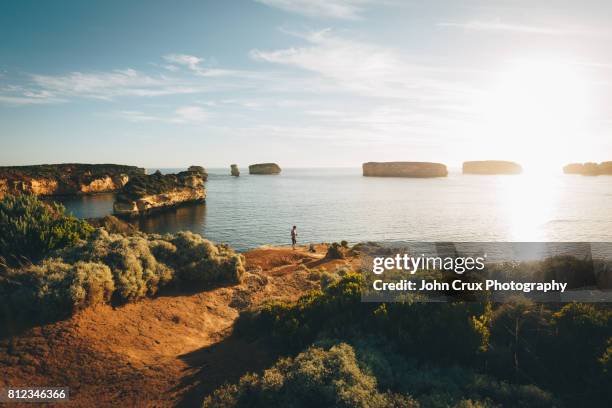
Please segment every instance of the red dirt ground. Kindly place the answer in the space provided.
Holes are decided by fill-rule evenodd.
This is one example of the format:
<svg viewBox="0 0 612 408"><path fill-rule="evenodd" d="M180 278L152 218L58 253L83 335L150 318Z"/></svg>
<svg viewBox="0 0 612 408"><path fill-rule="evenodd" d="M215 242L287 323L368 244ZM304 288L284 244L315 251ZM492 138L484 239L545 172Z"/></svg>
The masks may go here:
<svg viewBox="0 0 612 408"><path fill-rule="evenodd" d="M326 247L318 244L316 253L310 253L304 248L264 247L245 253L248 272L241 284L194 294L161 296L118 307L103 306L83 311L67 320L31 329L21 335L0 341L0 386L61 386L70 388L70 402L60 406L88 407L132 406L141 407L199 406L204 396L225 382L234 382L247 372L260 371L274 362L276 354L258 340L251 343L232 335L232 328L240 311L271 299L294 300L307 291L320 286L301 265L333 271L338 267L356 260L331 260L324 258Z"/></svg>

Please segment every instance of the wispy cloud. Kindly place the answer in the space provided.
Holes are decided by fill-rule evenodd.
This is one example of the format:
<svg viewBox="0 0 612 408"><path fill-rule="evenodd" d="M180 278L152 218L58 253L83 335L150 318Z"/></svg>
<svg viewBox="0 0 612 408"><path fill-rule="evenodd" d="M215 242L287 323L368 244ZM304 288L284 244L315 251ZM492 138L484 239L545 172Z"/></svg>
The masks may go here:
<svg viewBox="0 0 612 408"><path fill-rule="evenodd" d="M197 90L177 79L164 76L151 76L132 69L125 69L108 72L97 72L91 73L73 72L66 75L53 76L49 75L32 75L32 82L41 89L56 95L79 96L108 100L120 96L154 96L192 93Z"/></svg>
<svg viewBox="0 0 612 408"><path fill-rule="evenodd" d="M207 112L199 106L181 106L174 111L171 115L158 115L146 113L141 111L129 110L123 110L114 115L132 122L159 122L175 124L194 124L206 122L210 116L208 112Z"/></svg>
<svg viewBox="0 0 612 408"><path fill-rule="evenodd" d="M370 96L423 99L437 92L458 93L471 91L458 78L458 74L464 74L460 68L442 68L438 65L428 65L412 59L395 49L365 42L348 39L335 35L332 30L326 29L301 35L309 44L304 46L268 51L255 49L250 52L252 58L259 61L290 66L317 73L330 84Z"/></svg>
<svg viewBox="0 0 612 408"><path fill-rule="evenodd" d="M168 54L163 57L165 64L150 63L149 66L155 67L157 72L145 72L131 68L88 72L75 71L57 75L20 73L15 77L10 78L12 84L0 86L0 104L13 106L60 103L79 98L96 99L110 101L122 97L155 97L171 95L183 95L207 92L212 90L233 89L240 87L248 87L250 83L261 83L272 78L268 74L249 71L203 67L204 58L183 54ZM4 76L3 81L8 83L10 79Z"/></svg>
<svg viewBox="0 0 612 408"><path fill-rule="evenodd" d="M351 20L356 20L361 19L366 6L375 3L375 0L254 0L260 3L286 11L303 15L310 17L318 17Z"/></svg>
<svg viewBox="0 0 612 408"><path fill-rule="evenodd" d="M204 59L196 56L185 54L168 54L163 57L165 61L169 62L171 65L164 66L167 69L174 72L178 71L178 66L183 66L187 68L195 74L199 76L206 77L233 76L247 76L251 74L245 71L214 68L209 68L202 66Z"/></svg>
<svg viewBox="0 0 612 408"><path fill-rule="evenodd" d="M19 85L8 85L0 88L0 104L12 106L33 105L51 104L54 103L64 102L65 100L58 97L53 93L46 90L31 90Z"/></svg>
<svg viewBox="0 0 612 408"><path fill-rule="evenodd" d="M192 70L196 70L200 68L199 65L204 59L192 55L180 54L168 54L163 57L167 62L180 65L184 65L188 67L188 68Z"/></svg>
<svg viewBox="0 0 612 408"><path fill-rule="evenodd" d="M550 35L557 36L575 34L586 34L590 31L575 28L539 26L519 24L506 23L499 21L470 21L468 22L441 22L436 25L439 27L456 28L471 31L487 31L510 32L528 34Z"/></svg>

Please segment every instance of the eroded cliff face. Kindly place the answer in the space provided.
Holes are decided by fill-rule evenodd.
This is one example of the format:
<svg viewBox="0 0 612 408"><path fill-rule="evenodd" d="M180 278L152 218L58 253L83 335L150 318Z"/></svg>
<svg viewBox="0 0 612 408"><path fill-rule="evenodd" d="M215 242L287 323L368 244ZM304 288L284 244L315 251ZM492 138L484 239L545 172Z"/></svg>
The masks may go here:
<svg viewBox="0 0 612 408"><path fill-rule="evenodd" d="M144 174L144 169L132 166L105 164L98 165L94 164L60 164L56 165L19 166L9 167L0 167L0 198L6 194L21 194L25 193L45 196L83 194L88 194L119 191L128 181L131 176Z"/></svg>
<svg viewBox="0 0 612 408"><path fill-rule="evenodd" d="M132 178L119 192L113 207L115 215L126 217L142 216L158 211L172 208L191 203L200 203L205 201L206 193L204 186L205 173L197 171L186 171L175 174L162 175L159 171L151 175L143 175Z"/></svg>
<svg viewBox="0 0 612 408"><path fill-rule="evenodd" d="M493 160L488 160L486 161L469 161L463 163L463 174L470 174L491 175L506 174L513 175L516 174L521 174L523 170L521 165L517 163L509 161Z"/></svg>
<svg viewBox="0 0 612 408"><path fill-rule="evenodd" d="M258 164L249 165L249 174L264 175L274 174L278 174L282 171L279 165L275 163L260 163Z"/></svg>
<svg viewBox="0 0 612 408"><path fill-rule="evenodd" d="M606 161L598 164L593 162L581 163L572 163L564 166L563 170L565 174L576 174L588 176L608 175L612 175L612 161Z"/></svg>
<svg viewBox="0 0 612 408"><path fill-rule="evenodd" d="M423 162L370 162L362 164L363 172L363 176L372 177L398 177L419 178L446 177L448 174L447 167L443 164L439 163Z"/></svg>

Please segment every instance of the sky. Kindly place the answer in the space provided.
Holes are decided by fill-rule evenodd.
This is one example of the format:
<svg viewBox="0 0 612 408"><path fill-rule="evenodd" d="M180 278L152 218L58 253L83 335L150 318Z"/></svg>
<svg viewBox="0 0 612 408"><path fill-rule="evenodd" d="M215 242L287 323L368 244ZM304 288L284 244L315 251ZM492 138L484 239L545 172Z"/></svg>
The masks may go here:
<svg viewBox="0 0 612 408"><path fill-rule="evenodd" d="M7 0L0 2L0 166L68 162L132 164L147 167L185 167L192 164L215 167L277 161L282 167L357 167L366 161L435 161L458 167L464 160L501 159L518 161L528 168L558 170L567 162L612 160L612 3L605 1L553 1L493 0L471 1L328 0L160 1L154 0L54 1Z"/></svg>

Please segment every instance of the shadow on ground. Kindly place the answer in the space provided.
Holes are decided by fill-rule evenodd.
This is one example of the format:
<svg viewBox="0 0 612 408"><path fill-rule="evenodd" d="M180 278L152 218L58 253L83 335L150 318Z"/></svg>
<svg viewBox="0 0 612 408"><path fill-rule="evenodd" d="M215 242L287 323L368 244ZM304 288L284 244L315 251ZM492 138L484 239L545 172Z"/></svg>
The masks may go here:
<svg viewBox="0 0 612 408"><path fill-rule="evenodd" d="M263 340L257 340L251 341L236 334L232 334L219 342L178 357L189 366L186 371L192 372L184 376L181 382L172 391L182 395L176 407L191 407L200 406L204 398L210 394L216 389L225 384L237 383L242 376L248 373L259 373L273 365L279 356L278 351L272 348L270 344Z"/></svg>

